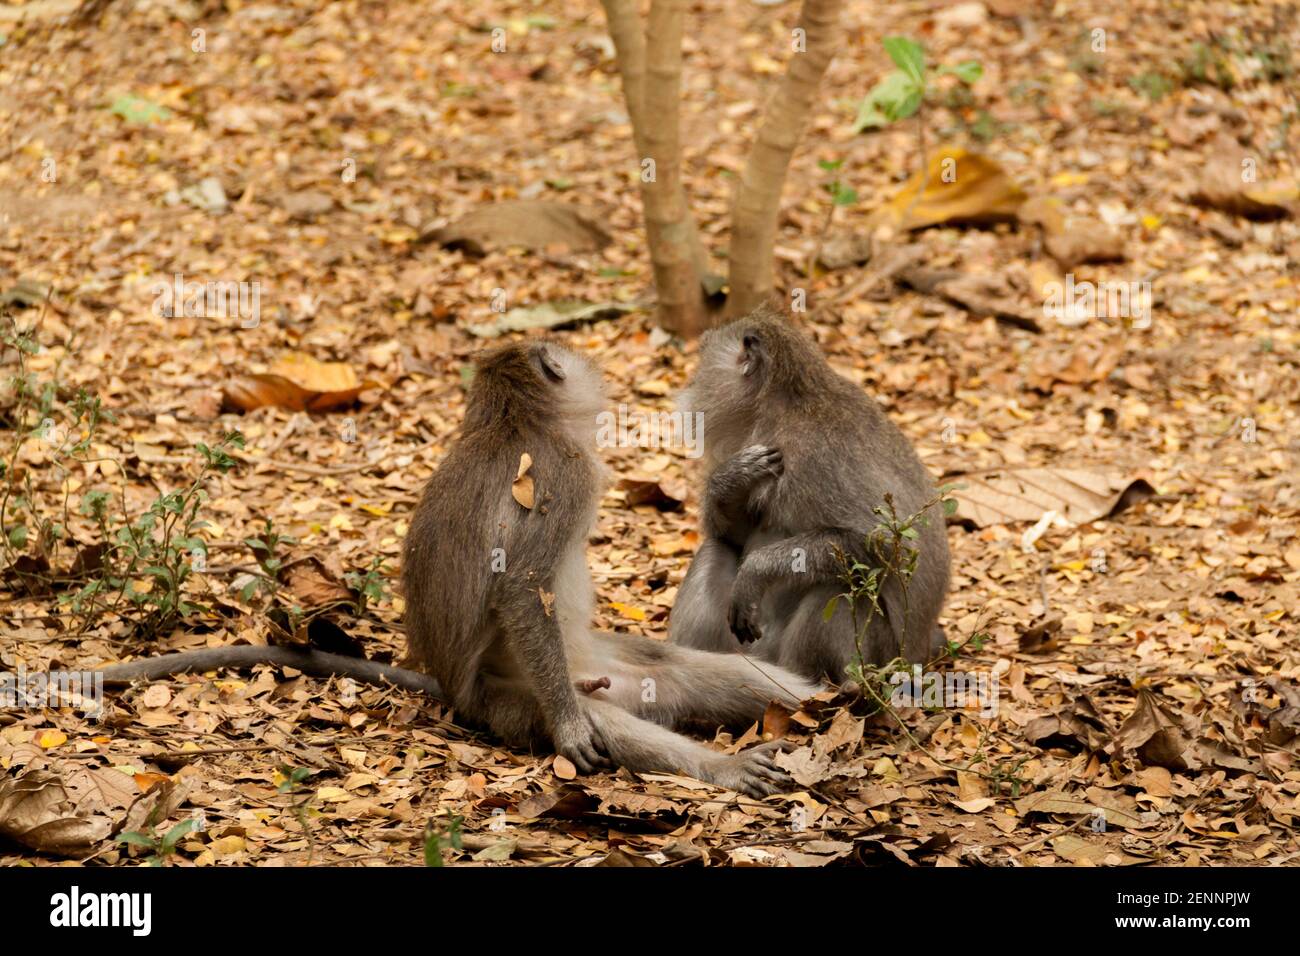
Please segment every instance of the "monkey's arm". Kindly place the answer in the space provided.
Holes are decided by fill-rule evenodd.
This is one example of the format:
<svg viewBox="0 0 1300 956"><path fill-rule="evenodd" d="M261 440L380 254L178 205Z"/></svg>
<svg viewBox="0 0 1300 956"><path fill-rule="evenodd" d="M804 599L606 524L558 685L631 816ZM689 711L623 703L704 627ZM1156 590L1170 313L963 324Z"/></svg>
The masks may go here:
<svg viewBox="0 0 1300 956"><path fill-rule="evenodd" d="M738 652L740 648L728 625L727 613L732 587L740 560L739 550L724 540L708 536L703 542L692 560L678 593L669 620L669 640L673 643L702 650L718 652Z"/></svg>
<svg viewBox="0 0 1300 956"><path fill-rule="evenodd" d="M506 583L501 592L497 611L503 633L535 697L556 749L585 774L609 765L603 740L578 698L578 690L571 678L565 654L564 639L557 613L549 603L554 601L554 582L548 577L522 575L524 579L543 581L539 587Z"/></svg>
<svg viewBox="0 0 1300 956"><path fill-rule="evenodd" d="M702 503L702 525L707 536L720 539L739 549L743 547L784 469L782 453L777 449L760 445L751 445L717 467L708 479Z"/></svg>

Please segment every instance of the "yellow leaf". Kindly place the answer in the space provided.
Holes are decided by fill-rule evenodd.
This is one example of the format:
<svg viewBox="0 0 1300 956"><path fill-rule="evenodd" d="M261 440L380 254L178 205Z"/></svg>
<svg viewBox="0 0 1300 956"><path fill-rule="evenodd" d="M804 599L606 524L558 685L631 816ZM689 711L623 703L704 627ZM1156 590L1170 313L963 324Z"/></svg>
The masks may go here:
<svg viewBox="0 0 1300 956"><path fill-rule="evenodd" d="M897 229L910 230L946 222L986 222L1011 220L1026 197L999 165L990 158L955 147L943 147L932 157L924 177L919 173L911 177L888 203L872 215L872 226L887 225Z"/></svg>
<svg viewBox="0 0 1300 956"><path fill-rule="evenodd" d="M629 605L616 602L611 602L610 606L625 618L636 621L645 621L647 616L642 609Z"/></svg>
<svg viewBox="0 0 1300 956"><path fill-rule="evenodd" d="M1086 184L1089 180L1088 174L1075 171L1068 171L1057 174L1050 179L1050 183L1055 186L1066 188L1073 186Z"/></svg>
<svg viewBox="0 0 1300 956"><path fill-rule="evenodd" d="M217 856L226 856L241 852L247 847L244 838L234 835L229 835L213 841L209 849Z"/></svg>
<svg viewBox="0 0 1300 956"><path fill-rule="evenodd" d="M62 745L68 740L67 735L60 731L56 730L46 730L37 738L38 745L44 749L51 749Z"/></svg>

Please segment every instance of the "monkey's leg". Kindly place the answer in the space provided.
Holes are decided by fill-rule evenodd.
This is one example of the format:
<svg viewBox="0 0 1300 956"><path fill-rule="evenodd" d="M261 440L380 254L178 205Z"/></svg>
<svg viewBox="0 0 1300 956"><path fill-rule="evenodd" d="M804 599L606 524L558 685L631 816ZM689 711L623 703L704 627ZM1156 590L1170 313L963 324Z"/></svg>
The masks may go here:
<svg viewBox="0 0 1300 956"><path fill-rule="evenodd" d="M832 587L814 588L805 594L779 631L764 634L754 647L753 652L790 670L808 677L825 677L838 683L845 680L848 666L857 660L858 653L851 610L845 601L841 600L829 621L825 617L825 608L838 589ZM883 621L873 623L861 650L868 664L874 664L872 638L881 627L888 631L888 625Z"/></svg>
<svg viewBox="0 0 1300 956"><path fill-rule="evenodd" d="M749 642L762 637L758 619L760 599L772 588L788 589L802 586L824 592L826 603L844 588L842 581L846 560L871 561L865 549L865 533L838 528L793 535L749 552L736 573L728 616L730 628L740 641ZM927 623L920 642L908 629L918 616L908 622L901 581L890 574L881 587L880 602L888 626L893 629L897 653L885 657L900 656L921 661L929 647L931 621ZM884 652L887 639L880 648L872 646L871 657ZM765 653L766 659L777 659Z"/></svg>
<svg viewBox="0 0 1300 956"><path fill-rule="evenodd" d="M678 593L669 621L669 640L676 644L701 650L732 653L739 652L742 648L727 623L732 587L739 565L739 553L732 546L717 538L706 538L693 559Z"/></svg>
<svg viewBox="0 0 1300 956"><path fill-rule="evenodd" d="M793 786L793 780L772 761L779 748L776 744L761 745L734 755L723 754L657 724L637 717L608 702L586 697L583 702L600 734L613 761L633 771L675 773L689 776L760 799Z"/></svg>
<svg viewBox="0 0 1300 956"><path fill-rule="evenodd" d="M772 699L793 708L825 687L771 663L740 654L722 654L680 647L637 635L597 634L592 637L592 666L610 675L604 692L596 696L634 714L668 727L705 726L745 726L762 717Z"/></svg>

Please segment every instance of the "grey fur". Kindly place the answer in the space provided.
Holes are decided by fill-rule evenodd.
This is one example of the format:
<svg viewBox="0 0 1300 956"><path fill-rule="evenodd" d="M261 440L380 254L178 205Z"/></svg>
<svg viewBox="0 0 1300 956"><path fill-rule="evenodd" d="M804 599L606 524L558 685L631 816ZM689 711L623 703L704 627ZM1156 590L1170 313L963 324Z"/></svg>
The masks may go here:
<svg viewBox="0 0 1300 956"><path fill-rule="evenodd" d="M742 639L753 641L750 654L808 677L841 680L857 653L850 606L842 600L829 622L822 615L831 599L843 591L841 554L865 560L864 540L881 519L872 512L890 494L899 519L915 513L935 497L934 484L908 441L873 399L833 371L814 342L777 311L764 306L749 316L705 334L701 343L700 366L678 404L684 412L703 412L706 483L701 515L705 538L680 589L670 622L670 639L678 645L713 651L740 651ZM936 629L949 581L949 554L942 508L935 506L918 530L918 564L905 590L895 577L883 589L884 616L872 621L862 653L868 664L882 664L896 657L924 662L943 633Z"/></svg>
<svg viewBox="0 0 1300 956"><path fill-rule="evenodd" d="M638 771L680 772L760 797L792 783L773 763L773 745L728 756L673 731L679 727L747 724L760 718L773 697L791 705L821 690L818 684L745 656L713 654L634 636L591 633L593 591L584 553L595 517L604 475L595 453L596 416L604 401L598 373L584 360L554 343L503 346L482 358L470 393L463 431L426 487L407 534L403 567L410 660L435 676L463 719L486 727L513 746L554 747L585 773L613 762ZM532 457L534 508L527 509L512 498L511 488L524 453Z"/></svg>

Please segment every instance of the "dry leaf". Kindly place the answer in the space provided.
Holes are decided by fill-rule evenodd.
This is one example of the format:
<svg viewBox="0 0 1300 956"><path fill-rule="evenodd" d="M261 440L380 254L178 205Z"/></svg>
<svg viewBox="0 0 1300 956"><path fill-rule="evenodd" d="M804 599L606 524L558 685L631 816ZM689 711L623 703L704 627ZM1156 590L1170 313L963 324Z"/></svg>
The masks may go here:
<svg viewBox="0 0 1300 956"><path fill-rule="evenodd" d="M268 372L242 376L223 386L223 409L245 412L265 406L275 406L291 410L324 411L352 405L363 391L380 386L373 380L360 381L347 363L321 362L306 354L288 353L273 363Z"/></svg>
<svg viewBox="0 0 1300 956"><path fill-rule="evenodd" d="M959 502L955 520L972 522L976 527L1038 521L1052 511L1069 525L1078 525L1118 513L1134 503L1154 495L1154 489L1142 478L1135 478L1117 469L1024 468L1002 470L958 476L952 480L959 487L950 495Z"/></svg>
<svg viewBox="0 0 1300 956"><path fill-rule="evenodd" d="M476 256L491 250L512 246L561 252L593 252L605 247L611 240L598 215L566 203L541 200L512 200L481 206L454 223L421 235L421 240L432 240L450 248L458 248Z"/></svg>
<svg viewBox="0 0 1300 956"><path fill-rule="evenodd" d="M1221 210L1255 220L1274 220L1294 215L1300 204L1300 189L1293 184L1261 184L1253 180L1259 151L1245 149L1231 136L1221 133L1210 146L1211 157L1201 168L1200 175L1190 197L1193 203Z"/></svg>
<svg viewBox="0 0 1300 956"><path fill-rule="evenodd" d="M1038 226L1042 230L1044 246L1049 254L1066 270L1083 263L1118 261L1125 257L1123 237L1104 223L1084 217L1070 214L1059 200L1052 197L1035 197L1025 202L1016 213L1022 224Z"/></svg>
<svg viewBox="0 0 1300 956"><path fill-rule="evenodd" d="M532 457L527 453L522 453L516 478L513 482L511 491L513 499L526 509L532 510L535 504L534 483L533 478L527 473L532 464Z"/></svg>
<svg viewBox="0 0 1300 956"><path fill-rule="evenodd" d="M874 212L870 220L872 231L883 224L898 230L912 230L942 223L986 223L1012 220L1025 195L1010 179L1002 167L990 158L955 147L942 147L931 156L926 176L918 173L911 177L887 204Z"/></svg>

